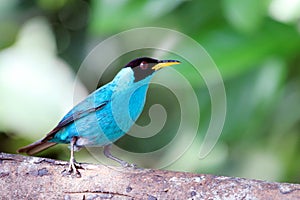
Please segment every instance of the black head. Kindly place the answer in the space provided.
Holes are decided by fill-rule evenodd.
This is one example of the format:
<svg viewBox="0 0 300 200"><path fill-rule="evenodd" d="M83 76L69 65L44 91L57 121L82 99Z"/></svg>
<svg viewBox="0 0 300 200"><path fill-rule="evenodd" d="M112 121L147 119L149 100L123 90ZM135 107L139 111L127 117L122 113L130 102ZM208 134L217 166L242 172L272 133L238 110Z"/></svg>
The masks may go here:
<svg viewBox="0 0 300 200"><path fill-rule="evenodd" d="M153 73L161 68L172 65L177 64L181 63L180 62L175 60L159 60L152 58L146 57L142 57L133 60L126 65L125 67L129 67L133 70L134 74L134 82L137 82L153 74Z"/></svg>

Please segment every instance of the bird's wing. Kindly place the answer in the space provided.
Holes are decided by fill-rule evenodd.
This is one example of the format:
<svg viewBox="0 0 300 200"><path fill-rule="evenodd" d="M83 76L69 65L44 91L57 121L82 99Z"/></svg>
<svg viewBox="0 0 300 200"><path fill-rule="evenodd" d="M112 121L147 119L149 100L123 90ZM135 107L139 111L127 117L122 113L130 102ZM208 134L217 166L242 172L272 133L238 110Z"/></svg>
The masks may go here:
<svg viewBox="0 0 300 200"><path fill-rule="evenodd" d="M54 129L47 134L42 140L43 141L47 141L53 138L54 135L60 130L66 126L83 117L86 116L91 113L101 109L108 103L111 95L111 91L106 88L101 88L92 93L85 99L77 105L63 117L63 118Z"/></svg>
<svg viewBox="0 0 300 200"><path fill-rule="evenodd" d="M96 107L87 108L87 109L74 112L70 114L68 113L59 123L53 130L49 132L43 140L44 141L51 139L57 132L66 126L83 117L89 114L90 113L94 112L101 109L102 108L108 103L108 101L104 101L104 102Z"/></svg>
<svg viewBox="0 0 300 200"><path fill-rule="evenodd" d="M28 155L32 155L39 152L44 150L52 146L56 145L56 143L54 142L49 142L49 140L53 138L56 133L64 127L73 122L87 115L92 112L94 112L101 109L102 108L106 105L108 101L104 101L99 104L98 105L93 107L87 108L86 107L89 97L80 103L71 110L59 123L54 129L47 134L44 138L33 143L27 146L21 148L16 152L21 153L27 153Z"/></svg>
<svg viewBox="0 0 300 200"><path fill-rule="evenodd" d="M114 90L115 84L111 83L109 83L98 89L92 93L85 99L77 105L70 111L66 114L56 127L51 131L42 139L34 143L27 146L23 147L18 150L19 153L26 153L30 155L37 153L55 145L56 143L50 141L58 131L77 120L93 112L95 112L103 108L111 99L112 94Z"/></svg>

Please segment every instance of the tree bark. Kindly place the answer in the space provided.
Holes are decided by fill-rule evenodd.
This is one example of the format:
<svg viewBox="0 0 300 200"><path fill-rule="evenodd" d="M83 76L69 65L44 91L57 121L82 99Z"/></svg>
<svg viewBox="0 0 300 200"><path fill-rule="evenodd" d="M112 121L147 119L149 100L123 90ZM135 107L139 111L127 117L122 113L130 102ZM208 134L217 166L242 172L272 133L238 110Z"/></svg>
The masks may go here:
<svg viewBox="0 0 300 200"><path fill-rule="evenodd" d="M146 169L135 169L100 165L86 164L82 164L83 169L80 169L81 175L81 179L70 175L64 176L60 173L68 167L68 162L36 157L28 157L19 155L0 153L0 192L1 199L88 199L146 199L150 200L161 199L300 199L300 185L296 184L269 182L240 178L180 172Z"/></svg>

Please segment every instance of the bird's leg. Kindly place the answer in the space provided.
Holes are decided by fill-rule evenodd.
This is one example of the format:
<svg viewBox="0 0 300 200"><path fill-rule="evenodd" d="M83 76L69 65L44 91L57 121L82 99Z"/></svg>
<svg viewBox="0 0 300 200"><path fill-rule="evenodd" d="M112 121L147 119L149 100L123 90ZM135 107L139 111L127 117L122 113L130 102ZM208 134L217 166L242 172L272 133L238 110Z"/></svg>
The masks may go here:
<svg viewBox="0 0 300 200"><path fill-rule="evenodd" d="M81 175L79 171L78 172L78 168L81 168L77 166L76 165L76 161L74 155L74 146L78 138L77 137L73 137L70 143L70 152L71 150L70 157L69 165L68 169L67 174L71 174L72 173L76 175L76 177L81 177ZM65 170L63 172L65 175Z"/></svg>
<svg viewBox="0 0 300 200"><path fill-rule="evenodd" d="M131 164L114 156L110 153L111 145L106 145L105 147L104 145L104 150L103 152L106 157L115 161L122 165L124 167L130 167L135 168L136 166L135 164Z"/></svg>

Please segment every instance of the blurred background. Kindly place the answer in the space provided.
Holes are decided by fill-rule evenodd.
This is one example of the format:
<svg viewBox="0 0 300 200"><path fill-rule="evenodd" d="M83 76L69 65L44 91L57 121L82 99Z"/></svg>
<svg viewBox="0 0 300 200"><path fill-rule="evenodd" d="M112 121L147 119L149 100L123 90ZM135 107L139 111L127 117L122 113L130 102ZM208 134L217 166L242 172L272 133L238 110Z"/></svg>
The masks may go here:
<svg viewBox="0 0 300 200"><path fill-rule="evenodd" d="M199 149L211 116L209 93L204 83L195 81L194 72L188 67L175 69L189 78L199 100L201 118L198 133L192 144L177 161L165 167L165 169L230 176L236 176L273 181L300 182L300 24L300 0L214 0L210 1L156 0L151 1L117 0L37 0L33 1L11 0L0 0L0 151L4 152L15 153L18 148L42 137L54 127L62 117L74 104L74 84L76 74L85 58L96 45L107 38L122 31L138 27L164 27L184 33L201 44L217 65L225 84L227 99L227 116L222 134L217 144L210 154L203 159L199 159ZM169 143L172 139L180 121L180 111L175 96L165 88L153 85L150 89L145 110L137 123L143 125L149 123L149 106L158 103L165 107L168 117L166 124L156 136L146 140L137 141L127 136L117 142L117 146L132 152L144 152L153 151ZM111 80L115 74L129 60L125 57L116 61L107 73L96 83L91 83L88 77L81 77L76 87L76 99L81 99L94 90L93 84L100 86ZM40 154L40 156L69 160L69 152L65 145L58 145ZM97 162L83 149L76 155L79 162ZM168 153L152 160L141 164L142 167L155 167L155 161L167 159ZM124 152L123 159L132 160ZM177 147L167 149L172 153Z"/></svg>

